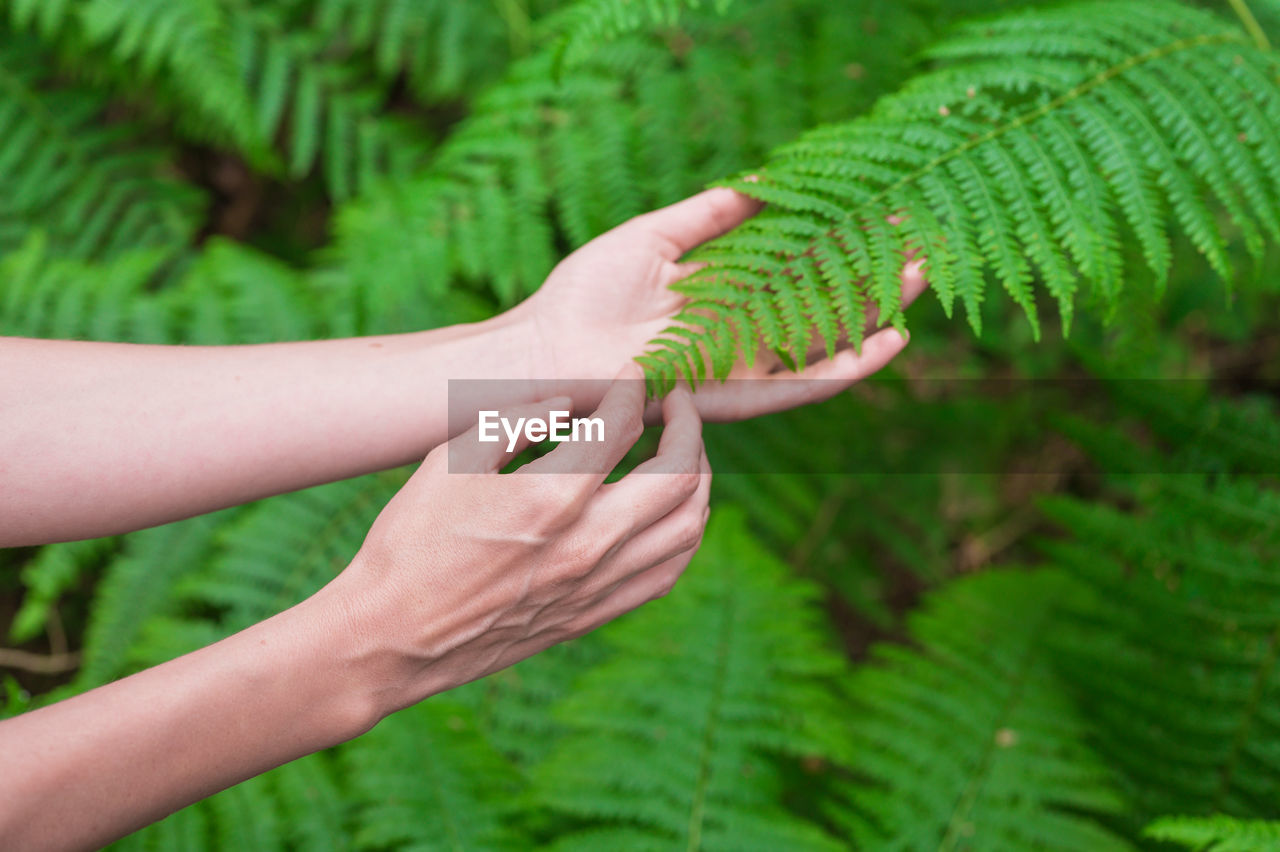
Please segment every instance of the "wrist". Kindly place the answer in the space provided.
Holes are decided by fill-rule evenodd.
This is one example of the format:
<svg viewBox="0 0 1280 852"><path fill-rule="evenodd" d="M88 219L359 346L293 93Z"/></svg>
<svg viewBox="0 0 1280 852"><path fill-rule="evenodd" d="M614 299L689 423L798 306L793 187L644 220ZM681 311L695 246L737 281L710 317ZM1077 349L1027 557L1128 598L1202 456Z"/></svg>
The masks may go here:
<svg viewBox="0 0 1280 852"><path fill-rule="evenodd" d="M289 647L288 664L283 680L290 683L287 691L296 696L297 705L303 713L314 714L309 723L318 741L316 748L329 747L354 738L368 731L387 714L372 685L365 646L351 634L349 621L322 588L321 592L262 624L278 627Z"/></svg>
<svg viewBox="0 0 1280 852"><path fill-rule="evenodd" d="M497 349L511 353L501 377L533 383L545 383L559 378L557 358L557 339L562 337L549 328L539 308L536 296L476 325L479 334L492 341Z"/></svg>

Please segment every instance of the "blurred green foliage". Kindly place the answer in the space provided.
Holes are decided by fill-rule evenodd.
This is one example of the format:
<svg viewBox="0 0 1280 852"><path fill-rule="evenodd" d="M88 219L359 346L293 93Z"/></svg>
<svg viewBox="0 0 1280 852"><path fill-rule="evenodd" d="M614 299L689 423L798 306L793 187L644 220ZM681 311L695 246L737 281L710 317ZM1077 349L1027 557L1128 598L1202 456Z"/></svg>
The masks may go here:
<svg viewBox="0 0 1280 852"><path fill-rule="evenodd" d="M909 314L913 344L888 375L818 407L708 430L716 506L705 546L674 593L605 629L389 718L365 737L237 786L120 842L121 849L1120 849L1275 833L1255 820L1280 817L1280 653L1280 413L1280 286L1275 252L1248 245L1251 224L1220 210L1197 185L1201 251L1212 231L1232 272L1226 286L1190 240L1172 239L1165 287L1151 287L1150 242L1116 235L1114 305L1075 316L1068 342L1056 306L1041 305L1038 344L1014 299L969 299L983 332L975 338L927 295ZM932 0L0 0L0 333L151 342L226 344L419 329L485 317L528 295L563 254L624 219L766 162L770 151L821 125L852 120L942 59L924 51L960 22L1042 3ZM100 684L211 642L302 599L344 566L406 472L392 470L113 539L0 552L0 608L11 644L33 653L79 651L79 667L62 677L6 669L2 705L9 714ZM1244 42L1227 3L1200 11L1153 6L1150 33L1198 21ZM1034 406L1008 388L1060 377L1154 380L1070 385ZM1274 162L1256 187L1209 170L1229 194L1279 192ZM1280 8L1268 1L1256 9L1274 39ZM1153 144L1182 145L1176 128L1159 125ZM1149 161L1137 167L1153 187L1166 178ZM1192 129L1214 117L1191 107ZM1253 102L1222 104L1235 117Z"/></svg>

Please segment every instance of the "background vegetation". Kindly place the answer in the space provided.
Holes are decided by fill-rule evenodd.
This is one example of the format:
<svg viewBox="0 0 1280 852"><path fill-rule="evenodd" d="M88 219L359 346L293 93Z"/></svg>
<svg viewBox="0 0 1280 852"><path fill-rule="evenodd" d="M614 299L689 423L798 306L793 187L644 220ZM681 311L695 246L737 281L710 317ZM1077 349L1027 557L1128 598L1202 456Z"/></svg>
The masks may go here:
<svg viewBox="0 0 1280 852"><path fill-rule="evenodd" d="M939 281L909 316L914 342L892 375L820 407L709 431L718 489L708 540L675 593L601 631L388 719L365 737L239 785L122 841L122 849L1080 849L1277 847L1280 792L1280 411L1280 282L1272 236L1280 219L1280 77L1262 34L1280 35L1280 5L1252 2L1261 30L1234 3L1056 6L986 0L0 0L0 334L163 342L236 343L409 330L484 317L528 295L564 253L626 218L764 164L764 181L740 185L772 202L759 227L708 252L715 263L691 290L716 319L700 332L719 360L746 327L785 353L798 318L830 314L835 329L871 301L895 314L883 276L903 251L929 243ZM122 537L0 552L0 619L10 639L0 658L8 714L88 688L218 639L303 598L344 566L407 471L389 471ZM933 193L894 195L935 132L962 140ZM1159 56L1058 106L1055 99L1136 56L1202 37L1195 48ZM697 369L686 337L647 364L655 378ZM876 204L914 210L915 235L884 228ZM982 24L927 52L956 26L993 12L1012 24ZM947 298L956 297L980 335L948 319ZM725 281L745 285L765 302L736 302ZM873 241L860 251L844 222L861 222ZM1016 132L1037 108L1058 124ZM1054 297L1027 322L1036 287ZM746 473L760 457L778 459L773 473ZM965 142L1011 124L990 145Z"/></svg>

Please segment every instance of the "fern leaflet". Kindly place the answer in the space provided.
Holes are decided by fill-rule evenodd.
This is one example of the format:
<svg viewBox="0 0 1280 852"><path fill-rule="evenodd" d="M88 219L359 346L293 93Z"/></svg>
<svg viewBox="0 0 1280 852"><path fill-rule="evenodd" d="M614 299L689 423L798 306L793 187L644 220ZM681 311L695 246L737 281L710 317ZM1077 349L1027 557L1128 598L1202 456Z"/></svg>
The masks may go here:
<svg viewBox="0 0 1280 852"><path fill-rule="evenodd" d="M1151 824L1143 833L1150 838L1201 852L1280 852L1280 823L1257 820L1241 820L1221 816L1196 818L1192 817L1165 817Z"/></svg>
<svg viewBox="0 0 1280 852"><path fill-rule="evenodd" d="M765 167L725 184L770 204L759 217L695 253L707 266L676 286L691 299L678 318L686 332L659 338L640 360L661 388L680 378L703 380L700 350L730 353L755 338L738 330L747 326L792 362L803 365L811 330L837 327L857 346L865 329L838 304L863 301L878 308L880 322L903 326L896 274L907 256L928 251L926 271L946 311L959 299L976 331L988 272L1025 312L1038 336L1039 314L1033 283L1041 280L1069 326L1079 281L1091 282L1093 299L1106 309L1120 288L1121 233L1135 239L1159 289L1170 267L1169 221L1176 222L1222 278L1232 280L1227 234L1212 208L1218 203L1255 257L1280 234L1280 99L1275 56L1255 49L1241 32L1206 13L1169 3L1125 1L1068 5L971 24L926 54L942 67L912 80L861 120L820 128L777 150ZM824 287L831 300L809 300L802 313L790 306L804 286ZM723 378L735 359L719 357L712 372ZM825 332L828 348L840 342Z"/></svg>

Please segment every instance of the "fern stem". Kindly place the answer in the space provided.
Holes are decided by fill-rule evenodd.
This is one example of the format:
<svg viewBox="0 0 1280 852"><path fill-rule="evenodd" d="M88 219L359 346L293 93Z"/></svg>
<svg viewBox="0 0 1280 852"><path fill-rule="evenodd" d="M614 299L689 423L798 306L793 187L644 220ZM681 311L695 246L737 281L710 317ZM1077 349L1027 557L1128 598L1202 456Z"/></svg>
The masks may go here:
<svg viewBox="0 0 1280 852"><path fill-rule="evenodd" d="M1249 735L1260 712L1270 679L1277 661L1278 643L1280 639L1280 628L1275 628L1270 632L1264 654L1256 672L1252 690L1242 718L1233 738L1230 752L1220 769L1218 783L1212 802L1212 810L1217 811L1223 808L1225 799L1230 791L1235 772L1249 740Z"/></svg>
<svg viewBox="0 0 1280 852"><path fill-rule="evenodd" d="M528 53L532 40L532 24L528 9L522 0L495 0L499 13L507 26L509 46L513 57L523 57Z"/></svg>
<svg viewBox="0 0 1280 852"><path fill-rule="evenodd" d="M980 761L974 770L952 812L943 837L938 846L938 852L950 852L960 847L965 838L962 829L965 819L971 812L991 771L991 766L1000 747L997 738L999 731L1006 727L1003 723L1011 719L1018 704L1021 700L1035 662L1035 655L1040 649L1037 642L1032 641L1024 650L1013 682L1008 693L1000 707L993 725L993 735L987 744ZM1040 611L1036 629L1027 634L1033 636L1042 634L1042 627L1050 621L1050 611Z"/></svg>
<svg viewBox="0 0 1280 852"><path fill-rule="evenodd" d="M735 591L731 586L726 602L716 661L713 691L709 705L699 764L699 772L690 815L686 852L698 852L701 848L701 836L704 819L707 793L710 781L712 751L714 747L717 723L725 689L725 681L728 675L728 657L732 644L735 613Z"/></svg>
<svg viewBox="0 0 1280 852"><path fill-rule="evenodd" d="M1263 50L1270 50L1271 46L1268 38L1254 15L1245 0L1227 0L1240 19L1245 29L1258 47Z"/></svg>

